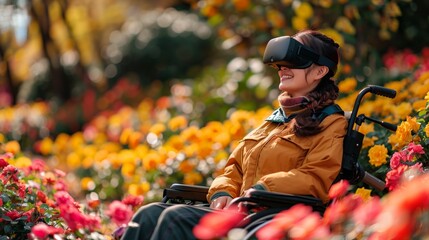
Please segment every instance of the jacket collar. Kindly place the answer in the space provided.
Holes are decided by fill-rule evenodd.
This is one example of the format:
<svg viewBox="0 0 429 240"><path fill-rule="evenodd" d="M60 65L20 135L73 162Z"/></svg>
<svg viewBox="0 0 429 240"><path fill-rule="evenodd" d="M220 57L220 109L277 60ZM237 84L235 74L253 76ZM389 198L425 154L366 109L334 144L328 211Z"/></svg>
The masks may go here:
<svg viewBox="0 0 429 240"><path fill-rule="evenodd" d="M282 109L283 108L278 108L267 118L264 120L276 123L286 123L292 120L296 115L297 114L292 114L289 116L286 115Z"/></svg>

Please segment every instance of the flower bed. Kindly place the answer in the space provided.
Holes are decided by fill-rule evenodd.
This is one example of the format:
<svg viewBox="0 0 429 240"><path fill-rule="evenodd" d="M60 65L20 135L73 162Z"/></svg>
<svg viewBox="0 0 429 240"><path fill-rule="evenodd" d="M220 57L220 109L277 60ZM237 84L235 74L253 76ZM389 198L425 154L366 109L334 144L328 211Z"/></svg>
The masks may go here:
<svg viewBox="0 0 429 240"><path fill-rule="evenodd" d="M173 183L209 185L212 179L221 171L229 154L242 137L262 122L275 106L252 111L232 110L225 121L211 121L203 125L196 119L189 119L183 114L177 114L177 104L186 105L190 96L165 96L157 100L143 99L136 108L124 105L110 111L102 112L85 125L84 130L70 134L62 133L54 138L47 137L34 143L35 153L22 151L18 142L9 140L9 135L0 136L3 154L0 158L1 179L0 218L3 227L0 231L0 236L13 236L17 239L26 239L32 230L32 237L42 238L57 234L70 239L88 236L93 239L109 238L116 227L128 222L134 209L145 202L159 201L163 189ZM383 218L400 219L391 212L395 204L408 204L414 208L396 212L407 220L402 223L406 235L410 231L418 236L427 234L427 229L417 227L417 223L426 224L425 212L428 206L424 199L425 189L419 189L417 184L428 178L424 175L428 166L429 130L428 124L429 74L425 63L412 75L387 82L385 86L396 90L398 94L393 100L380 97L366 98L360 108L361 113L398 124L398 130L394 133L365 122L359 130L366 135L360 161L367 171L387 182L390 193L378 192L364 185L354 186L349 195L340 194L323 218L311 217L301 224L317 224L328 221L326 227L338 226L341 231L328 232L322 227L320 231L327 236L356 234L366 236L380 233L378 226ZM350 110L357 93L355 89L359 83L356 79L350 78L340 82L339 87L344 94L337 102L346 110ZM371 221L355 214L373 210ZM281 229L282 234L291 234L292 228ZM32 107L48 112L41 103ZM417 178L409 183L402 181ZM42 113L38 119L45 119ZM175 88L186 87L179 84Z"/></svg>

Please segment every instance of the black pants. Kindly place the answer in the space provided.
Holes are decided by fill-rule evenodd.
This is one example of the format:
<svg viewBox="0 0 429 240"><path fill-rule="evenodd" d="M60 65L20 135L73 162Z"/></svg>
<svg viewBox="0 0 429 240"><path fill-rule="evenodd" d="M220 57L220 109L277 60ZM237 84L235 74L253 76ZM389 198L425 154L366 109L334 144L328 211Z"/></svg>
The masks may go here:
<svg viewBox="0 0 429 240"><path fill-rule="evenodd" d="M194 226L198 224L199 220L206 214L214 210L208 207L186 205L180 204L174 205L163 203L151 203L140 208L133 217L131 220L139 225L135 227L128 227L121 240L146 239L156 240L165 239L174 239L181 240L196 239L192 232Z"/></svg>

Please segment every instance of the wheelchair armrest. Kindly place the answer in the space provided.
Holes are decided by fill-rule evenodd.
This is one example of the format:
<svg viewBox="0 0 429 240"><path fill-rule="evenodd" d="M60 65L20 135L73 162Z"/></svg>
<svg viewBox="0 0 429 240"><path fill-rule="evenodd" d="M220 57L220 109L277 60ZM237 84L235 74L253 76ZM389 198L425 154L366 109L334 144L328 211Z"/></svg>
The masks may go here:
<svg viewBox="0 0 429 240"><path fill-rule="evenodd" d="M326 206L320 199L310 196L297 195L281 193L271 192L260 190L255 190L251 192L250 197L253 201L254 200L259 203L272 207L280 207L289 204L294 205L298 203L301 203L306 205L319 207L320 206Z"/></svg>
<svg viewBox="0 0 429 240"><path fill-rule="evenodd" d="M296 195L290 194L271 192L260 190L255 190L251 192L249 197L245 197L234 200L233 199L234 203L245 202L249 203L254 204L259 207L264 207L280 209L287 209L297 204L303 204L312 207L314 211L322 213L326 210L326 204L323 203L322 200L311 196Z"/></svg>
<svg viewBox="0 0 429 240"><path fill-rule="evenodd" d="M202 203L206 203L208 202L206 197L208 192L209 187L205 186L191 185L183 184L179 184L175 183L168 188L164 189L163 194L163 198L162 202L168 202L168 201L176 203L185 203L189 202L193 203L193 204L197 202Z"/></svg>

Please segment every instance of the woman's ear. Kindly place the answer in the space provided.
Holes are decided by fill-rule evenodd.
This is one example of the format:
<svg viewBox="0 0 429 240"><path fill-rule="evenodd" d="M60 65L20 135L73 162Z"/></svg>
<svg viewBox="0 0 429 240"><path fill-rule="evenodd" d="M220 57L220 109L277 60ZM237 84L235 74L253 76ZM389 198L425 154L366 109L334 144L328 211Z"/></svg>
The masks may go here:
<svg viewBox="0 0 429 240"><path fill-rule="evenodd" d="M322 79L327 73L328 75L329 69L327 66L317 66L316 73L316 78L318 79Z"/></svg>

